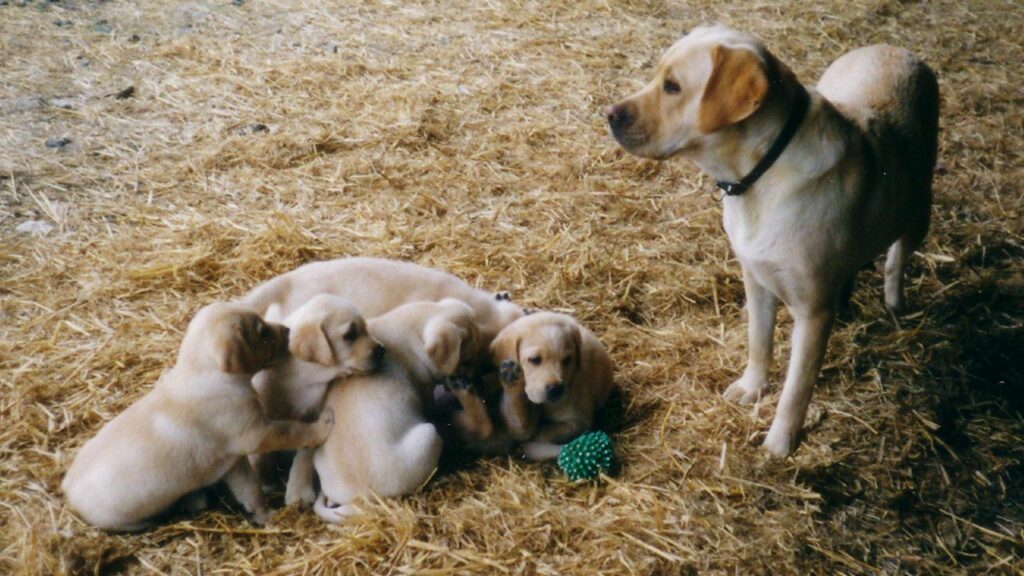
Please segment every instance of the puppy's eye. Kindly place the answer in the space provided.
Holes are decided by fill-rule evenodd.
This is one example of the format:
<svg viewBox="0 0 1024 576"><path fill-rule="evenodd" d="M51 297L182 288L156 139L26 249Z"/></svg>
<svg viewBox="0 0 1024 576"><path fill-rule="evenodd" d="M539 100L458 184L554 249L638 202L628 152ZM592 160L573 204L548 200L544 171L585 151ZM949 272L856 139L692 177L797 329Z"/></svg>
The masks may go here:
<svg viewBox="0 0 1024 576"><path fill-rule="evenodd" d="M681 91L680 85L676 82L670 79L666 78L663 82L663 89L665 93L670 94L677 94Z"/></svg>
<svg viewBox="0 0 1024 576"><path fill-rule="evenodd" d="M565 366L569 366L572 360L572 356L566 356L562 361L562 365Z"/></svg>
<svg viewBox="0 0 1024 576"><path fill-rule="evenodd" d="M541 363L541 357L539 356L533 356L529 358L528 359L528 360L531 364L536 365L540 365Z"/></svg>
<svg viewBox="0 0 1024 576"><path fill-rule="evenodd" d="M353 342L357 339L358 335L358 330L357 328L353 323L343 336L343 339L347 342Z"/></svg>

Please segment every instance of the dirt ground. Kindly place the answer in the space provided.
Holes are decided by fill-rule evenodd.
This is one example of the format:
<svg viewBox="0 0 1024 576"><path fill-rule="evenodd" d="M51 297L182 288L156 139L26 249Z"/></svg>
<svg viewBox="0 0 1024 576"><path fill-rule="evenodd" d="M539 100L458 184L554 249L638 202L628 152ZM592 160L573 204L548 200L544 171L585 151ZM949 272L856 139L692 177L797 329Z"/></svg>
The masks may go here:
<svg viewBox="0 0 1024 576"><path fill-rule="evenodd" d="M1024 118L1024 7L1016 0L797 2L625 1L324 2L289 0L126 2L0 0L0 574L903 574L1024 573L1024 270ZM307 511L279 509L268 528L255 528L227 504L140 535L106 535L86 526L66 508L57 487L79 445L147 389L171 363L189 316L207 302L236 297L264 279L308 261L346 255L384 255L444 268L485 289L510 291L524 305L572 312L610 347L622 393L606 418L622 467L598 483L570 484L556 467L496 457L458 464L406 499L368 502L350 525L328 528ZM778 389L753 409L728 404L719 394L742 370L746 346L742 285L709 181L683 160L656 163L627 156L608 137L600 109L645 83L661 51L688 29L714 20L756 33L809 84L841 53L882 41L911 48L937 70L942 91L941 146L931 233L910 266L909 314L895 319L882 307L880 273L862 272L850 311L834 332L801 449L790 459L773 462L756 447L773 414ZM773 378L781 380L791 324L782 315Z"/></svg>

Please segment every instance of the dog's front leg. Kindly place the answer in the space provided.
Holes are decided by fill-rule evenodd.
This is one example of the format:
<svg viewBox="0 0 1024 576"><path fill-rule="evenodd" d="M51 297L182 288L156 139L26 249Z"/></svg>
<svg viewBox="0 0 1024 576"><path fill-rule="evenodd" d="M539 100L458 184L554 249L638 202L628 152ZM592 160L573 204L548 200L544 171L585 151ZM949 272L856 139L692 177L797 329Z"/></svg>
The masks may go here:
<svg viewBox="0 0 1024 576"><path fill-rule="evenodd" d="M224 480L229 490L235 498L251 516L253 523L261 526L266 524L270 515L266 507L258 477L247 457L241 457L225 476Z"/></svg>
<svg viewBox="0 0 1024 576"><path fill-rule="evenodd" d="M767 288L758 283L751 273L744 267L744 286L746 297L746 306L748 314L748 361L742 377L729 386L722 394L726 400L747 404L757 401L767 386L772 357L773 338L778 300Z"/></svg>
<svg viewBox="0 0 1024 576"><path fill-rule="evenodd" d="M306 423L295 421L267 421L262 431L262 436L254 452L261 453L298 449L318 446L326 440L334 423L334 414L332 409L327 408L322 411L318 420L312 423Z"/></svg>
<svg viewBox="0 0 1024 576"><path fill-rule="evenodd" d="M311 448L304 448L297 452L291 466L286 488L285 501L286 505L300 504L310 506L314 503L316 496L314 488L314 477L315 473L314 458L315 449Z"/></svg>
<svg viewBox="0 0 1024 576"><path fill-rule="evenodd" d="M812 396L813 391L823 360L835 312L830 307L809 313L793 311L794 321L791 356L782 394L777 407L776 414L763 445L774 456L786 456L796 448L799 434Z"/></svg>

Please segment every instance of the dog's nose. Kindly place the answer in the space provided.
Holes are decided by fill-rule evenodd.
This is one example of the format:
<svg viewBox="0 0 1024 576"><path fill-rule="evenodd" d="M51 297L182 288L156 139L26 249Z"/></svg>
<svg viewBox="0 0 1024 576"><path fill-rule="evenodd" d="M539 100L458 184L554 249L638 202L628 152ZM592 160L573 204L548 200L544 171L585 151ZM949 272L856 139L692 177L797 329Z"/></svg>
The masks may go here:
<svg viewBox="0 0 1024 576"><path fill-rule="evenodd" d="M605 108L605 114L609 124L610 128L614 131L622 130L632 124L634 119L628 107L622 104L615 105Z"/></svg>
<svg viewBox="0 0 1024 576"><path fill-rule="evenodd" d="M374 348L372 353L375 364L379 364L383 360L386 350L384 346L378 343Z"/></svg>
<svg viewBox="0 0 1024 576"><path fill-rule="evenodd" d="M566 386L560 382L548 386L546 392L546 398L548 402L552 402L557 401L562 398L566 390Z"/></svg>

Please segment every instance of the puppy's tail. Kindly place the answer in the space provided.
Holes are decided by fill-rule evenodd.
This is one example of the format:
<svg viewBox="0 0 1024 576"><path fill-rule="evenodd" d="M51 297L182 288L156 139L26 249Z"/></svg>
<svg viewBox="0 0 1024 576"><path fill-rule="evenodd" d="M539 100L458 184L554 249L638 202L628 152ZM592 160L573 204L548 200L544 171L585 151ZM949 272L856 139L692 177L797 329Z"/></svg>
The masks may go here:
<svg viewBox="0 0 1024 576"><path fill-rule="evenodd" d="M348 518L355 515L358 511L354 505L350 504L336 504L330 501L323 492L320 492L315 500L313 508L316 515L325 521L332 524L341 524Z"/></svg>

